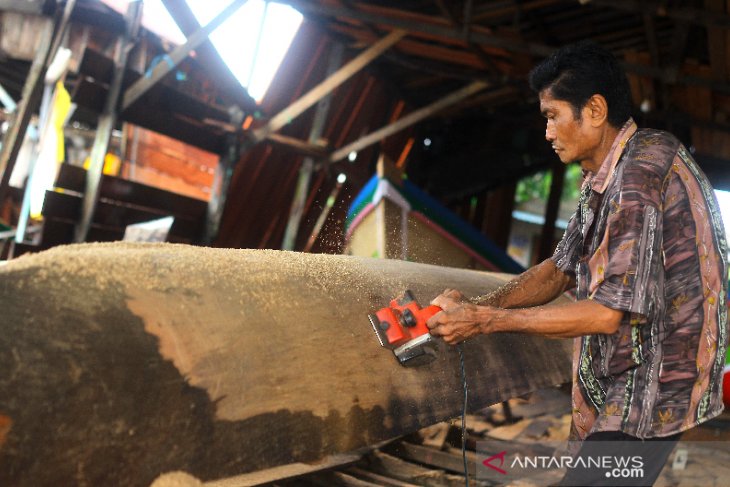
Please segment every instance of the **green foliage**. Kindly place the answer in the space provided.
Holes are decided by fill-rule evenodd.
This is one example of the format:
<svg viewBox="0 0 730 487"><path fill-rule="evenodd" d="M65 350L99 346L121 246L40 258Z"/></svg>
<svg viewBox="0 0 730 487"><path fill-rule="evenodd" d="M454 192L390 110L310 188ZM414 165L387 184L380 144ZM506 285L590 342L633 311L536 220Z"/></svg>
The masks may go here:
<svg viewBox="0 0 730 487"><path fill-rule="evenodd" d="M583 174L580 165L576 164L571 164L566 168L566 172L563 190L561 197L561 201L577 201L580 194L580 189L583 179Z"/></svg>
<svg viewBox="0 0 730 487"><path fill-rule="evenodd" d="M552 180L552 171L542 171L526 177L520 180L517 185L515 200L518 203L522 203L536 199L546 200Z"/></svg>
<svg viewBox="0 0 730 487"><path fill-rule="evenodd" d="M521 180L517 183L515 202L520 203L536 199L546 201L549 195L552 181L552 170L538 172ZM580 183L582 180L582 172L580 166L576 164L571 164L566 169L565 179L561 199L563 201L577 200L580 193Z"/></svg>

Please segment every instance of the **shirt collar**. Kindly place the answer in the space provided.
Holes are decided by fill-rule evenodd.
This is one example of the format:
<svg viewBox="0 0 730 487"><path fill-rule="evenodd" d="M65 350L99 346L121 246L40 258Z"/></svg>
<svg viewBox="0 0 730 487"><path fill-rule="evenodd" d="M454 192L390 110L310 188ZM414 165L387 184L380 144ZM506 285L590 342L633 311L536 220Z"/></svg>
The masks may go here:
<svg viewBox="0 0 730 487"><path fill-rule="evenodd" d="M603 193L607 187L619 159L628 141L634 134L637 130L637 126L632 117L628 119L617 135L608 153L597 172L591 177L590 171L588 174L588 180L594 192Z"/></svg>

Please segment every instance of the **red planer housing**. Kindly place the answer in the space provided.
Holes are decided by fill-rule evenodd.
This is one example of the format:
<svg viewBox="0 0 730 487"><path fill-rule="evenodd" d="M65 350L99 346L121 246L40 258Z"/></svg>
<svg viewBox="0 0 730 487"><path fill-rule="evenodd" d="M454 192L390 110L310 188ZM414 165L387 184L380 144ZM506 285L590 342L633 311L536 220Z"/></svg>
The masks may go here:
<svg viewBox="0 0 730 487"><path fill-rule="evenodd" d="M441 311L440 307L431 305L424 308L420 306L411 292L407 289L401 297L391 300L390 305L368 316L381 346L392 349L399 362L405 366L413 366L431 362L436 356L436 342L430 334L426 323L429 318Z"/></svg>

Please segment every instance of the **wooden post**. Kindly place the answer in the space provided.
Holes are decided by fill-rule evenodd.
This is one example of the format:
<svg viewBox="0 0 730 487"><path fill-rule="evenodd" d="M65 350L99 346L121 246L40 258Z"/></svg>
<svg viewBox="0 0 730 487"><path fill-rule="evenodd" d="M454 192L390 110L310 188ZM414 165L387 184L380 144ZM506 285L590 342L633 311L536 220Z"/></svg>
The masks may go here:
<svg viewBox="0 0 730 487"><path fill-rule="evenodd" d="M294 250L298 231L314 166L314 158L306 157L301 165L296 188L282 245L282 250ZM314 144L321 138L330 107L331 97L331 92L318 103L314 119L308 140L310 144ZM344 47L341 43L335 43L329 55L329 63L326 77L330 77L337 69L341 63Z"/></svg>
<svg viewBox="0 0 730 487"><path fill-rule="evenodd" d="M112 80L103 111L99 118L95 139L90 157L90 165L87 175L81 218L76 227L74 239L77 243L85 241L90 228L99 194L99 189L103 171L105 157L108 150L110 138L117 118L117 105L121 90L129 52L132 44L137 35L142 15L142 1L133 1L129 3L125 16L126 26L125 33L118 42L118 48L115 58L115 68Z"/></svg>
<svg viewBox="0 0 730 487"><path fill-rule="evenodd" d="M331 211L344 184L345 179L338 176L337 182L330 194L320 215L317 220L310 236L302 252L310 252L313 246L320 234L325 222Z"/></svg>
<svg viewBox="0 0 730 487"><path fill-rule="evenodd" d="M376 173L381 178L387 179L392 183L398 186L402 186L402 182L404 174L404 170L393 163L391 159L383 153L381 153L376 164Z"/></svg>
<svg viewBox="0 0 730 487"><path fill-rule="evenodd" d="M374 213L376 220L376 250L378 258L408 260L408 211L388 198L382 198L380 202L375 208ZM403 173L386 154L381 153L376 165L377 174L379 178L386 179L396 185L401 185Z"/></svg>
<svg viewBox="0 0 730 487"><path fill-rule="evenodd" d="M714 80L722 82L727 80L728 76L727 69L727 40L726 38L727 28L713 27L707 26L707 40L708 52L710 60L710 66L712 70L712 76ZM725 0L704 0L704 7L707 12L713 14L727 14Z"/></svg>
<svg viewBox="0 0 730 487"><path fill-rule="evenodd" d="M501 248L507 250L512 219L512 212L514 208L514 203L516 187L516 183L511 183L502 186L491 191L486 195L485 210L482 214L480 222L481 229L484 234L490 238Z"/></svg>
<svg viewBox="0 0 730 487"><path fill-rule="evenodd" d="M51 48L53 27L50 23L42 30L40 46L33 61L21 95L15 116L3 141L0 157L0 206L5 201L8 185L31 117L33 112L40 101L45 74L47 67L49 52Z"/></svg>
<svg viewBox="0 0 730 487"><path fill-rule="evenodd" d="M76 0L68 0L60 17L56 19L54 28L48 23L42 32L40 45L32 64L21 95L22 99L17 109L16 117L3 141L2 151L0 153L0 207L4 201L10 178L32 114L40 100L46 71L59 48L66 33L71 14L75 6Z"/></svg>
<svg viewBox="0 0 730 487"><path fill-rule="evenodd" d="M554 250L553 245L555 229L555 224L558 215L565 176L565 164L559 161L553 164L551 186L545 214L545 220L542 231L538 256L538 262L541 262L551 256Z"/></svg>
<svg viewBox="0 0 730 487"><path fill-rule="evenodd" d="M205 231L202 242L206 245L211 245L218 233L229 188L235 166L242 154L252 148L254 144L251 140L241 142L239 137L242 125L244 114L239 108L230 113L230 123L239 129L235 132L226 135L226 148L224 153L221 157L215 171L207 213Z"/></svg>

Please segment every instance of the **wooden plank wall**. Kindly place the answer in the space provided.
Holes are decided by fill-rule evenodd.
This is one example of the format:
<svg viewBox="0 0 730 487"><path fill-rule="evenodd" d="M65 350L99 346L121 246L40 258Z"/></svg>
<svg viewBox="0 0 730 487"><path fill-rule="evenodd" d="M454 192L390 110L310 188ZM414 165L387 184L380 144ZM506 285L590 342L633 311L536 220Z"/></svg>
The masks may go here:
<svg viewBox="0 0 730 487"><path fill-rule="evenodd" d="M208 201L214 172L218 162L218 156L175 139L129 124L128 131L127 149L123 159L122 170L120 176L126 179L202 200ZM135 137L137 145L136 154L132 154Z"/></svg>
<svg viewBox="0 0 730 487"><path fill-rule="evenodd" d="M51 18L38 15L33 15L6 11L0 13L0 51L6 56L15 59L31 61L39 48L40 44L41 33L44 25L52 22Z"/></svg>
<svg viewBox="0 0 730 487"><path fill-rule="evenodd" d="M93 241L108 241L121 240L127 225L169 216L176 217L167 240L172 242L193 243L199 239L205 217L207 206L206 202L111 176L104 176L101 183L100 196L88 240ZM43 209L44 225L41 248L46 248L71 242L75 225L79 218L86 176L86 172L81 168L67 164L62 164L56 184L57 191L47 191Z"/></svg>

